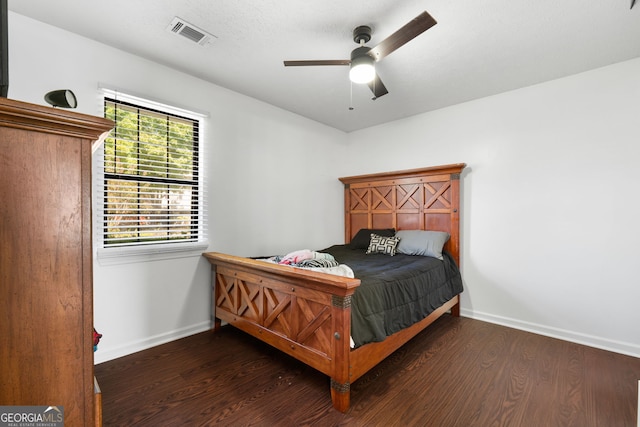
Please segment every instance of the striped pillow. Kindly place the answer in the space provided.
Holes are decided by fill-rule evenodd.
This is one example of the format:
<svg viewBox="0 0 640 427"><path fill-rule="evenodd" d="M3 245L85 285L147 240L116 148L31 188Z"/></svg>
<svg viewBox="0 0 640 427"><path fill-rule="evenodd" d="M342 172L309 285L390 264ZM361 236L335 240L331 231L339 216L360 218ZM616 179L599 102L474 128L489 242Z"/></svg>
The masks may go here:
<svg viewBox="0 0 640 427"><path fill-rule="evenodd" d="M384 254L392 256L396 254L396 248L400 239L396 237L386 237L375 234L372 233L369 245L366 254L373 254L377 253Z"/></svg>

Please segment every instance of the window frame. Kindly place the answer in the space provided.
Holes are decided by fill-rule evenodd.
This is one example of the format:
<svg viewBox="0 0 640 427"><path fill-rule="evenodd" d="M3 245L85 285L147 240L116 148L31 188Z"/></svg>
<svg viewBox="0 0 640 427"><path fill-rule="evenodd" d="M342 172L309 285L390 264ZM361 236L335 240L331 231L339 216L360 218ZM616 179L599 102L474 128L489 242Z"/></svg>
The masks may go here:
<svg viewBox="0 0 640 427"><path fill-rule="evenodd" d="M152 242L139 243L123 246L105 246L104 240L105 232L105 203L107 174L105 172L104 142L95 147L93 164L94 170L93 200L94 210L94 246L96 258L100 264L117 264L196 256L200 256L202 252L208 248L208 235L206 202L207 198L205 156L204 143L204 119L209 115L193 110L171 105L167 103L111 89L101 88L100 104L101 116L105 116L106 102L109 100L143 109L197 121L199 132L197 146L197 156L199 160L197 168L198 197L197 204L198 209L197 220L197 236L195 240L171 242L164 240L156 243ZM110 134L103 136L102 141L108 137Z"/></svg>

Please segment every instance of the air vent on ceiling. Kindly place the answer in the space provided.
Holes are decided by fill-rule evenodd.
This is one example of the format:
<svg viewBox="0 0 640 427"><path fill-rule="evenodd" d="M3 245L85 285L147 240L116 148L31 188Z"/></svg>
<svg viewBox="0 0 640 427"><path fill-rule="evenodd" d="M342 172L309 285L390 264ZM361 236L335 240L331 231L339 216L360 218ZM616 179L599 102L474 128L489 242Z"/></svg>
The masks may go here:
<svg viewBox="0 0 640 427"><path fill-rule="evenodd" d="M172 32L172 33L180 35L191 41L200 45L205 45L214 41L217 37L189 23L178 17L175 17L167 28L167 30Z"/></svg>

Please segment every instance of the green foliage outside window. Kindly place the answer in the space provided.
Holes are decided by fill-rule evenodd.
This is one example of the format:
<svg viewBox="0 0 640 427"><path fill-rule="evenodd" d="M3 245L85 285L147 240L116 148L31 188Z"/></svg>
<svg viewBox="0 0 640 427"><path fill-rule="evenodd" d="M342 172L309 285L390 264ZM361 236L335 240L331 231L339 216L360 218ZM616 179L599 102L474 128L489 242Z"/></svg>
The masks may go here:
<svg viewBox="0 0 640 427"><path fill-rule="evenodd" d="M143 108L105 98L105 117L114 121L116 125L110 136L104 142L104 157L105 196L104 205L104 245L108 246L163 242L168 241L193 241L197 239L198 195L198 122L193 120Z"/></svg>

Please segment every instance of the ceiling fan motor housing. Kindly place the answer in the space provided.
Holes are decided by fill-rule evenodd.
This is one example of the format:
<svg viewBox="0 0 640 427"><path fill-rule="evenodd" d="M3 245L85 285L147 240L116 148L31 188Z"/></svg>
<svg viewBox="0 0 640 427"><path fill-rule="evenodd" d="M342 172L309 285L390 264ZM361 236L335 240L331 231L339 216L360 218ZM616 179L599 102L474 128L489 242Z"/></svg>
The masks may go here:
<svg viewBox="0 0 640 427"><path fill-rule="evenodd" d="M359 58L365 56L370 57L368 54L371 49L370 48L365 46L362 46L355 49L351 52L351 58L352 64L356 58Z"/></svg>

